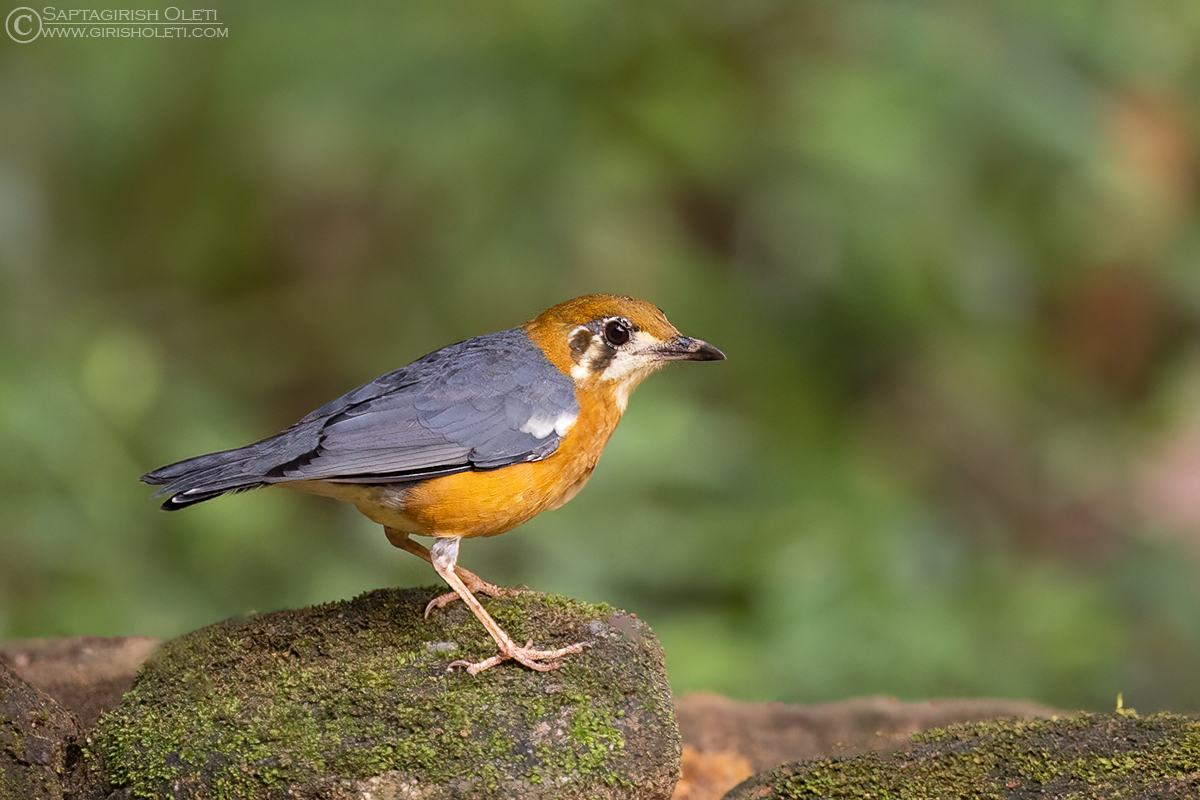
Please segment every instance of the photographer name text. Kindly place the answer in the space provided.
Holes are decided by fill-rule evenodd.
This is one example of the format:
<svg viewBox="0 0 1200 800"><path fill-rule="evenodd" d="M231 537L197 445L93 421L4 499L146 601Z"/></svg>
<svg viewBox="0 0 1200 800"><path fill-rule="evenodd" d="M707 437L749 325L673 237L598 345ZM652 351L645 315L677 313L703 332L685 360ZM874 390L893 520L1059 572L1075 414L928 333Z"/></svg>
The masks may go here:
<svg viewBox="0 0 1200 800"><path fill-rule="evenodd" d="M173 6L163 9L161 19L159 10L69 9L61 9L53 7L44 7L41 13L42 24L66 23L71 24L86 24L120 22L157 22L161 21L187 23L217 22L217 11L213 9L181 9Z"/></svg>

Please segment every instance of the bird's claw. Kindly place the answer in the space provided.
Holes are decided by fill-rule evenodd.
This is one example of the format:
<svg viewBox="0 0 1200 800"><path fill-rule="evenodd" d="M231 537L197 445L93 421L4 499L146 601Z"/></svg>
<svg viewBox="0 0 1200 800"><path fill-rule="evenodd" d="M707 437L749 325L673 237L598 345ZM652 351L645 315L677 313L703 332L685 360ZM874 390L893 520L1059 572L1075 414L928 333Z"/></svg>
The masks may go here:
<svg viewBox="0 0 1200 800"><path fill-rule="evenodd" d="M509 648L503 648L496 654L486 659L474 663L464 660L456 660L448 665L447 670L463 667L470 675L474 676L491 667L509 660L514 660L533 670L544 672L554 670L562 665L560 659L564 656L578 653L594 643L587 641L552 650L538 650L532 648L532 640L528 640L522 648L513 645Z"/></svg>

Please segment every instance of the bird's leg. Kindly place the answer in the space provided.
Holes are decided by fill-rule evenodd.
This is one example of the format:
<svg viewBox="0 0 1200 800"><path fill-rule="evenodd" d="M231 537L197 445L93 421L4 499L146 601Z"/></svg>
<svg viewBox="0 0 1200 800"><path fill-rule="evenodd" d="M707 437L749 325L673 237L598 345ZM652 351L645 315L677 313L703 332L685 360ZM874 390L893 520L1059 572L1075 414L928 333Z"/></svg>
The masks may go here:
<svg viewBox="0 0 1200 800"><path fill-rule="evenodd" d="M511 638L486 611L459 576L456 569L456 561L460 539L456 537L438 538L430 552L430 562L435 570L451 587L479 620L495 641L500 651L497 655L476 663L461 661L452 662L451 666L464 666L469 674L474 675L506 660L515 660L532 669L539 671L548 671L560 666L560 657L580 652L591 642L582 642L554 650L539 650L530 648L531 640L523 647L517 646Z"/></svg>
<svg viewBox="0 0 1200 800"><path fill-rule="evenodd" d="M481 594L491 597L511 597L533 591L525 588L509 588L497 586L480 578L465 568L455 565L455 571L471 593L477 595ZM411 539L408 533L384 526L385 535L394 546L419 557L431 564L433 563L430 550L423 545ZM423 615L428 618L431 612L460 599L456 592L450 592L434 598L427 604Z"/></svg>

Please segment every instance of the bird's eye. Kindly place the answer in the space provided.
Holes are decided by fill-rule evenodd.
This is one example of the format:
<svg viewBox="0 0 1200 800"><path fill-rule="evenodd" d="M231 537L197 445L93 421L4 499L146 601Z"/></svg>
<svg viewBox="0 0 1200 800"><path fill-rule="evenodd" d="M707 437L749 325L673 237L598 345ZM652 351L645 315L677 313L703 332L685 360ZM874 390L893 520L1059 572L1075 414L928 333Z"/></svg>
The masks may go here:
<svg viewBox="0 0 1200 800"><path fill-rule="evenodd" d="M607 322L604 328L604 336L607 342L614 347L618 347L627 343L631 337L630 325L623 320L614 319Z"/></svg>

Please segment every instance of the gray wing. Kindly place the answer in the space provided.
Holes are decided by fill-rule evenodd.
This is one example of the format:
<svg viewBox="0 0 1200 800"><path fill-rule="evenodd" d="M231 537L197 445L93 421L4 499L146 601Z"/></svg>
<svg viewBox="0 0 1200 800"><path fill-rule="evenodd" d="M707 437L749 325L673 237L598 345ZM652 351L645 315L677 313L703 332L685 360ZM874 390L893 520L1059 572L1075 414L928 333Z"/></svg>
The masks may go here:
<svg viewBox="0 0 1200 800"><path fill-rule="evenodd" d="M403 476L418 478L469 468L488 469L544 458L557 448L565 428L579 413L572 381L551 364L520 329L476 338L441 350L362 388L309 416L322 421L318 445L309 459L281 473L289 480L381 481Z"/></svg>
<svg viewBox="0 0 1200 800"><path fill-rule="evenodd" d="M572 380L551 364L521 329L512 329L451 345L374 380L316 410L280 434L243 448L201 456L156 470L142 477L146 482L165 486L159 493L172 495L163 507L176 508L222 494L272 483L307 480L354 483L399 482L542 459L554 452L578 411Z"/></svg>

